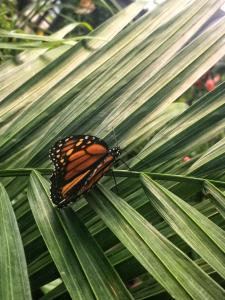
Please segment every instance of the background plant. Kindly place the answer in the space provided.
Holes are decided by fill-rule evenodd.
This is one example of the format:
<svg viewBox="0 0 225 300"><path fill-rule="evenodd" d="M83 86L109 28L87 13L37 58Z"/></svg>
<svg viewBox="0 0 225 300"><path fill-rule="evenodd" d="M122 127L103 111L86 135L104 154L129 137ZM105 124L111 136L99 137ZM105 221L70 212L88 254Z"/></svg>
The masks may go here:
<svg viewBox="0 0 225 300"><path fill-rule="evenodd" d="M58 46L62 41L47 37L51 35L65 27L71 24L78 24L67 32L67 38L79 39L79 40L110 17L121 9L121 5L114 0L112 1L98 0L92 3L92 0L69 1L53 0L43 0L34 1L30 0L14 1L15 0L7 1L3 0L0 5L0 22L1 26L0 37L0 64L9 58L18 59L14 56L25 49L36 48L50 48ZM73 44L71 40L69 44Z"/></svg>

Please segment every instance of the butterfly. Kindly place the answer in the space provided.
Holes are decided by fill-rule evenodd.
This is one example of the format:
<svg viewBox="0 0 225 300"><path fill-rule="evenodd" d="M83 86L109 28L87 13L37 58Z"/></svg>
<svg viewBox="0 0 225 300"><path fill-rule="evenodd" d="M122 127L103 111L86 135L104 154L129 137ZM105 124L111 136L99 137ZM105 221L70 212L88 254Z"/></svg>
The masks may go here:
<svg viewBox="0 0 225 300"><path fill-rule="evenodd" d="M49 155L54 165L54 171L51 178L51 196L52 202L60 208L65 206L71 202L73 202L82 195L88 192L112 166L121 153L120 148L116 147L109 149L108 145L102 140L97 137L88 135L80 135L76 136L71 136L57 141L53 147L49 150Z"/></svg>

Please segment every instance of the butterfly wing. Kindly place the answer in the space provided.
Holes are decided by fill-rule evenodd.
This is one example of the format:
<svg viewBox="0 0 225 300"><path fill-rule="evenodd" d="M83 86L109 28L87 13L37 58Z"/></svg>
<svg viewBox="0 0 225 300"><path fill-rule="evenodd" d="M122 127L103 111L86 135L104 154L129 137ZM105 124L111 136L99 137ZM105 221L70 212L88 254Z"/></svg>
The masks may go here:
<svg viewBox="0 0 225 300"><path fill-rule="evenodd" d="M52 201L59 206L63 206L72 201L72 198L79 196L87 190L84 186L89 182L88 178L93 176L94 170L98 168L108 155L109 148L106 143L98 138L93 136L85 136L82 135L78 136L72 136L59 141L50 149L50 157L53 162L55 169L51 178L51 193Z"/></svg>
<svg viewBox="0 0 225 300"><path fill-rule="evenodd" d="M115 160L115 156L110 154L109 153L106 157L101 160L101 161L93 171L88 175L84 185L82 186L81 191L82 194L89 191L104 175L104 174L108 172L112 166Z"/></svg>

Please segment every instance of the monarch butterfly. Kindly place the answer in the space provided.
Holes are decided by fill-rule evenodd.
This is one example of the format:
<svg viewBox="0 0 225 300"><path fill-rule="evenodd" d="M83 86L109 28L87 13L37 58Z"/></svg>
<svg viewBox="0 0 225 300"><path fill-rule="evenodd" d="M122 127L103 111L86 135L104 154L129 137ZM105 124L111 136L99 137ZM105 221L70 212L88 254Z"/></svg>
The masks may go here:
<svg viewBox="0 0 225 300"><path fill-rule="evenodd" d="M54 171L51 178L51 196L52 202L61 208L74 201L83 194L89 191L112 166L116 159L121 154L119 146L109 149L108 145L102 140L97 137L88 135L79 135L77 136L72 136L59 140L55 144L50 150L49 154L54 166Z"/></svg>

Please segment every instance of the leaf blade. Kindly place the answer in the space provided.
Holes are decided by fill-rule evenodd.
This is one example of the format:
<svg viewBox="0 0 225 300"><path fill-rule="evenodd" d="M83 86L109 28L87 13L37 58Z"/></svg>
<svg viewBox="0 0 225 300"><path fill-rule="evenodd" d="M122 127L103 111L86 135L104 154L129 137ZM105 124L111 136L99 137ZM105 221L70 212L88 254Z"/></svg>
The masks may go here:
<svg viewBox="0 0 225 300"><path fill-rule="evenodd" d="M35 171L34 170L30 176L30 185L28 189L28 198L32 212L41 233L52 257L68 290L73 300L74 299L95 299L93 295L90 287L83 272L78 260L76 258L69 242L65 235L57 216L55 210L52 206L49 199L49 184L44 178Z"/></svg>
<svg viewBox="0 0 225 300"><path fill-rule="evenodd" d="M89 203L112 231L128 249L139 261L154 278L169 292L171 296L177 299L202 299L203 295L207 295L208 299L214 299L214 295L217 295L218 299L223 299L225 292L184 254L174 246L165 238L149 223L124 201L101 186L99 190L95 189L95 193L87 197ZM190 271L192 275L192 281L190 282Z"/></svg>
<svg viewBox="0 0 225 300"><path fill-rule="evenodd" d="M0 259L1 263L0 274L1 279L0 296L1 299L10 300L16 299L20 300L25 299L32 299L31 294L29 281L28 277L27 266L22 241L19 230L17 222L12 208L10 200L7 193L2 184L0 184L0 225L1 247L1 255Z"/></svg>
<svg viewBox="0 0 225 300"><path fill-rule="evenodd" d="M180 236L206 261L225 279L225 244L224 231L190 205L168 190L151 179L147 175L142 175L142 182L146 192L152 201L152 203L160 214L176 232ZM182 229L185 228L185 231Z"/></svg>
<svg viewBox="0 0 225 300"><path fill-rule="evenodd" d="M91 285L97 299L107 299L111 300L116 299L133 299L127 289L126 289L118 275L112 267L100 248L90 234L76 214L72 210L71 208L67 208L58 213L61 221L73 248Z"/></svg>

